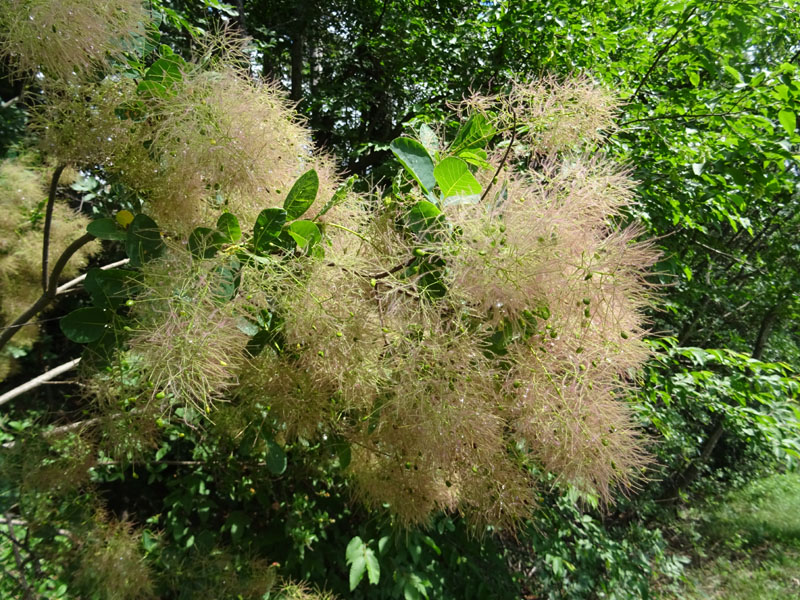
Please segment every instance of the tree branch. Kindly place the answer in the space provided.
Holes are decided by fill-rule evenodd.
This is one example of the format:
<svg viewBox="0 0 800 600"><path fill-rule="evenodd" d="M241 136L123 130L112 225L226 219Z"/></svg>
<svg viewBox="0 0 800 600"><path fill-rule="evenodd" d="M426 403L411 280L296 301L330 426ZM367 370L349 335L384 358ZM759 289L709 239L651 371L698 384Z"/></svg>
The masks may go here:
<svg viewBox="0 0 800 600"><path fill-rule="evenodd" d="M84 281L87 275L85 273L63 284L56 289L56 294L62 294ZM129 257L118 261L101 266L99 270L107 270L128 264L130 260Z"/></svg>
<svg viewBox="0 0 800 600"><path fill-rule="evenodd" d="M60 163L56 168L52 176L49 191L44 224L42 254L42 291L46 292L48 288L48 272L49 250L50 232L56 192L60 177L66 165Z"/></svg>
<svg viewBox="0 0 800 600"><path fill-rule="evenodd" d="M495 180L506 163L515 142L517 131L516 126L517 120L517 116L516 112L512 110L513 118L511 139L510 139L508 147L489 184L481 196L480 200L482 203L493 186Z"/></svg>
<svg viewBox="0 0 800 600"><path fill-rule="evenodd" d="M632 95L632 98L637 96L661 59L672 46L685 25L697 10L697 6L693 6L690 10L680 26L676 28L676 31L668 41L657 54L653 62L645 74L640 81L636 89Z"/></svg>
<svg viewBox="0 0 800 600"><path fill-rule="evenodd" d="M0 349L1 351L14 335L37 314L49 305L56 297L58 279L70 258L83 246L96 238L91 234L87 233L74 241L64 250L53 268L44 292L36 302L13 322L0 333Z"/></svg>
<svg viewBox="0 0 800 600"><path fill-rule="evenodd" d="M35 596L34 592L26 580L24 573L24 562L19 551L19 546L21 545L16 538L13 526L13 521L10 515L6 513L6 522L8 530L8 536L12 543L11 545L13 554L19 573L19 578L18 582L24 591L26 600L32 600Z"/></svg>
<svg viewBox="0 0 800 600"><path fill-rule="evenodd" d="M689 120L703 118L737 116L743 114L749 114L749 111L738 111L734 112L705 113L695 114L676 114L660 115L633 119L620 123L620 127L623 127L633 123L644 122L658 120Z"/></svg>
<svg viewBox="0 0 800 600"><path fill-rule="evenodd" d="M80 357L51 369L1 395L0 396L0 406L20 395L32 389L34 389L40 385L75 367L81 361Z"/></svg>

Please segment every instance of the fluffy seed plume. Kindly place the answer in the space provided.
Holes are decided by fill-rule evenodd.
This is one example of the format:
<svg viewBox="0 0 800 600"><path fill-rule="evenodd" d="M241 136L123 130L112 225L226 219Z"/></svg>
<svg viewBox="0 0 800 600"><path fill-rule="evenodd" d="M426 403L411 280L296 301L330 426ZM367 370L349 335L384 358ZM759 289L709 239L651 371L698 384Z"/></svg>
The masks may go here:
<svg viewBox="0 0 800 600"><path fill-rule="evenodd" d="M74 575L77 585L92 597L111 600L142 600L154 597L152 575L141 550L141 536L129 522L114 520L101 512L95 519L96 525L89 533L81 549L80 564Z"/></svg>
<svg viewBox="0 0 800 600"><path fill-rule="evenodd" d="M614 219L633 198L633 183L624 172L591 149L603 129L611 128L615 101L585 81L547 81L515 88L506 98L473 98L470 104L510 140L512 126L530 154L502 149L488 153L489 167L476 174L486 187L497 172L496 188L480 205L446 206L440 231L429 234L420 254L419 239L398 227L408 207L364 210L357 200L343 206L328 225L325 260L309 259L288 278L281 274L284 267L264 270L262 276L281 321L282 348L262 354L242 377L241 396L266 399L289 433L307 438L334 433L350 442L353 458L349 468L358 498L372 508L388 503L400 524L424 523L435 510L460 511L474 522L511 525L527 515L535 500L538 473L545 470L609 501L615 486L632 486L648 459L622 399L632 374L647 358L641 309L650 302L651 292L643 275L657 257L652 245L636 242L636 229L619 230Z"/></svg>
<svg viewBox="0 0 800 600"><path fill-rule="evenodd" d="M106 65L109 58L120 55L128 42L142 33L149 18L140 0L115 0L107 1L81 0L7 0L0 12L0 57L6 60L15 75L42 73L47 79L67 80L82 72Z"/></svg>
<svg viewBox="0 0 800 600"><path fill-rule="evenodd" d="M0 163L0 328L12 321L34 303L42 293L41 283L42 269L41 251L43 240L42 226L47 195L45 188L45 181L48 175L47 170L34 167L20 160L7 160ZM63 203L58 200L54 206L53 220L50 235L50 265L56 260L65 247L84 232L88 221L85 217L76 213ZM63 272L64 279L74 277L86 264L89 257L99 250L99 244L93 243L84 246L71 258ZM17 348L30 348L39 336L39 327L34 324L28 324L21 329L12 342ZM0 381L6 376L13 366L11 357L3 352L0 356Z"/></svg>
<svg viewBox="0 0 800 600"><path fill-rule="evenodd" d="M133 311L137 326L129 344L132 355L152 386L152 396L157 399L168 397L180 404L190 405L205 415L209 413L214 402L224 400L226 392L237 384L237 373L245 359L244 351L248 338L238 327L236 305L225 295L230 266L223 261L194 261L186 250L174 248L163 258L149 263L144 270L142 283L143 293L137 297Z"/></svg>
<svg viewBox="0 0 800 600"><path fill-rule="evenodd" d="M300 125L284 96L273 83L253 81L240 67L242 57L229 48L216 60L202 59L196 63L174 62L175 74L167 89L151 94L129 79L108 78L99 84L73 83L61 87L57 98L36 117L44 148L66 163L101 166L109 175L140 193L148 201L149 211L166 230L186 234L195 226L206 224L225 209L235 213L243 221L252 222L263 207L280 206L296 178L311 167L319 173L321 197L331 197L336 185L331 161L323 156L312 156L310 133Z"/></svg>

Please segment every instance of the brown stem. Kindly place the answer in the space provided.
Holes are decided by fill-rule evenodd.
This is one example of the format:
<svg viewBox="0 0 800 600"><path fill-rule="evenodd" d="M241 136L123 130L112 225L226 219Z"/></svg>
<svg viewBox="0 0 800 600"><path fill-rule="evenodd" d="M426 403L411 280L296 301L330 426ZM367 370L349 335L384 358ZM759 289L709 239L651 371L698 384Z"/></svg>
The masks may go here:
<svg viewBox="0 0 800 600"><path fill-rule="evenodd" d="M16 387L0 396L0 406L22 394L31 390L47 382L63 373L68 371L77 366L81 359L77 358L47 371L21 385Z"/></svg>
<svg viewBox="0 0 800 600"><path fill-rule="evenodd" d="M6 513L6 520L8 531L8 536L12 543L12 550L19 574L18 582L23 589L25 596L24 595L25 600L33 600L35 595L32 589L27 582L24 573L24 562L18 548L21 545L16 538L14 531L13 522L10 516Z"/></svg>
<svg viewBox="0 0 800 600"><path fill-rule="evenodd" d="M517 116L516 112L512 110L513 115L512 134L508 147L489 184L481 196L480 200L482 203L493 186L495 181L501 170L505 165L509 156L516 138L517 130L516 126L517 120Z"/></svg>
<svg viewBox="0 0 800 600"><path fill-rule="evenodd" d="M45 287L45 291L35 303L0 333L0 349L1 351L16 333L37 314L49 305L55 299L58 280L69 259L83 246L96 238L91 234L87 233L71 243L63 252L55 264Z"/></svg>
<svg viewBox="0 0 800 600"><path fill-rule="evenodd" d="M623 127L635 123L659 120L690 120L704 118L735 116L742 114L747 114L746 110L736 112L701 113L695 114L673 114L659 115L633 119L620 123L619 127Z"/></svg>
<svg viewBox="0 0 800 600"><path fill-rule="evenodd" d="M44 224L42 255L42 288L43 292L47 292L48 274L49 246L51 225L55 199L58 184L61 174L65 168L65 164L59 164L56 168L52 176L49 191Z"/></svg>
<svg viewBox="0 0 800 600"><path fill-rule="evenodd" d="M681 24L667 42L657 54L653 62L639 83L631 98L635 98L639 93L661 59L674 43L681 32L683 28L696 11L698 7L694 6L689 12Z"/></svg>
<svg viewBox="0 0 800 600"><path fill-rule="evenodd" d="M783 307L783 301L769 309L762 319L754 345L752 356L754 359L761 360L770 335Z"/></svg>
<svg viewBox="0 0 800 600"><path fill-rule="evenodd" d="M677 500L680 491L684 489L696 479L700 473L700 467L708 461L712 453L725 431L724 425L725 421L724 416L719 416L714 424L714 428L704 443L700 456L693 461L687 468L676 476L673 482L659 500L662 501L672 501Z"/></svg>

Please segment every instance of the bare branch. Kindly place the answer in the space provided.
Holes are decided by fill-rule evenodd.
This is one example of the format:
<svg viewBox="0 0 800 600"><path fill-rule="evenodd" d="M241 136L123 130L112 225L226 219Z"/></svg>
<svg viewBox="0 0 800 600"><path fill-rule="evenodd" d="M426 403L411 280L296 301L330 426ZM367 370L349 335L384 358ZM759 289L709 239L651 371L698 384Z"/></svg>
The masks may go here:
<svg viewBox="0 0 800 600"><path fill-rule="evenodd" d="M79 363L81 359L77 358L47 371L1 395L0 396L0 406L22 394L37 387L42 384L58 376L59 375L72 369Z"/></svg>
<svg viewBox="0 0 800 600"><path fill-rule="evenodd" d="M50 233L54 206L58 183L61 175L66 165L61 164L56 167L51 180L49 191L44 224L42 254L42 289L46 294L48 287L48 270Z"/></svg>
<svg viewBox="0 0 800 600"><path fill-rule="evenodd" d="M672 46L675 42L685 26L697 10L697 6L693 6L690 10L680 26L676 27L676 30L672 36L657 54L653 62L638 84L636 89L631 96L632 99L637 96L645 84L659 62L664 55Z"/></svg>
<svg viewBox="0 0 800 600"><path fill-rule="evenodd" d="M56 289L56 294L61 294L76 286L84 281L86 277L85 273L63 284ZM130 261L129 257L100 267L101 270L109 270L126 264Z"/></svg>
<svg viewBox="0 0 800 600"><path fill-rule="evenodd" d="M87 233L82 236L71 243L62 253L55 265L49 279L49 282L43 294L36 302L5 329L0 334L0 351L6 345L15 334L37 314L49 305L56 298L57 284L58 280L69 259L83 246L96 238L91 234Z"/></svg>
<svg viewBox="0 0 800 600"><path fill-rule="evenodd" d="M485 199L489 192L492 188L495 180L506 163L516 139L517 130L516 126L517 120L517 116L516 112L512 110L513 115L512 132L508 147L489 184L483 193L480 199L481 202Z"/></svg>

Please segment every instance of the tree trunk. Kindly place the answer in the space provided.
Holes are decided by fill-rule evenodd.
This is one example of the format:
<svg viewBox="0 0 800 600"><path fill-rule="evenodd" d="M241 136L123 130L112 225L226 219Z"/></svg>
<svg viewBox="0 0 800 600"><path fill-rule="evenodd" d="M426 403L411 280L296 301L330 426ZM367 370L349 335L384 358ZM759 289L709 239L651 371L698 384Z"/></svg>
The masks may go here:
<svg viewBox="0 0 800 600"><path fill-rule="evenodd" d="M763 317L753 348L752 357L760 361L774 325L778 318L780 309L780 305L776 305L769 310Z"/></svg>
<svg viewBox="0 0 800 600"><path fill-rule="evenodd" d="M703 446L700 456L691 462L688 467L674 477L672 482L660 497L658 501L667 502L672 502L678 499L680 490L684 489L695 480L700 473L700 467L708 461L712 453L724 432L724 425L725 421L724 416L719 416L714 423L714 427Z"/></svg>
<svg viewBox="0 0 800 600"><path fill-rule="evenodd" d="M290 97L292 101L299 102L303 97L303 92L302 88L303 80L303 69L304 65L303 60L305 36L305 22L302 6L298 3L295 7L294 16L295 14L296 28L292 40L291 53L291 86Z"/></svg>

